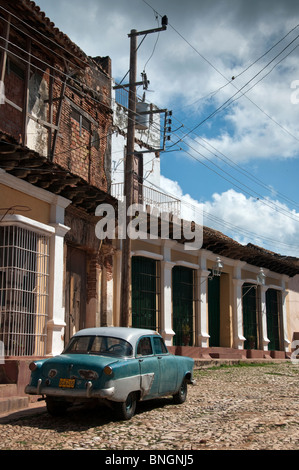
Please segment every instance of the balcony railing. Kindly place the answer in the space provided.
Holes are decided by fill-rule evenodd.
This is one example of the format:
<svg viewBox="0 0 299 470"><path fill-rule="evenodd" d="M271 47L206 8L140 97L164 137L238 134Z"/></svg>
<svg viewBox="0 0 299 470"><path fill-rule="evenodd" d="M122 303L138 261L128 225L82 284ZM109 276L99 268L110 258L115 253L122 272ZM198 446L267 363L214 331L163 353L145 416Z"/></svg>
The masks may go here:
<svg viewBox="0 0 299 470"><path fill-rule="evenodd" d="M160 191L153 189L152 187L146 186L140 183L134 183L134 203L142 204L144 210L146 210L146 206L150 206L152 208L158 209L160 213L167 213L175 215L177 217L181 217L181 201ZM111 185L111 194L120 201L124 200L124 183L116 183Z"/></svg>

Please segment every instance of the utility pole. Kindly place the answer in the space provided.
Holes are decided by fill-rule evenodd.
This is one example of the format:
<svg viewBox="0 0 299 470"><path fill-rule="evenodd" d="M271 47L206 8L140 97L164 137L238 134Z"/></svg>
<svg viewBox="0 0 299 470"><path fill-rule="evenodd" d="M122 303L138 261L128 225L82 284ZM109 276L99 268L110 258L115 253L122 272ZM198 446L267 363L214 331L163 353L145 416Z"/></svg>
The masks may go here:
<svg viewBox="0 0 299 470"><path fill-rule="evenodd" d="M131 218L128 214L128 208L132 205L133 199L133 182L134 160L135 128L136 106L136 87L137 53L137 39L136 30L131 30L130 53L130 80L129 89L127 141L126 157L125 159L124 188L126 219L126 235L122 242L122 260L121 287L120 318L121 326L129 327L130 298L131 276L131 240L127 233L127 228Z"/></svg>
<svg viewBox="0 0 299 470"><path fill-rule="evenodd" d="M126 235L122 242L122 255L121 278L120 320L120 326L128 327L130 322L131 280L131 240L127 233L127 229L132 218L128 214L128 210L133 202L133 183L134 161L135 133L136 105L136 94L137 56L137 36L166 30L168 21L165 15L162 19L162 27L160 28L138 32L134 28L128 36L130 37L130 58L129 91L127 141L127 145L125 162L124 185L124 191L126 215L125 219L126 221Z"/></svg>

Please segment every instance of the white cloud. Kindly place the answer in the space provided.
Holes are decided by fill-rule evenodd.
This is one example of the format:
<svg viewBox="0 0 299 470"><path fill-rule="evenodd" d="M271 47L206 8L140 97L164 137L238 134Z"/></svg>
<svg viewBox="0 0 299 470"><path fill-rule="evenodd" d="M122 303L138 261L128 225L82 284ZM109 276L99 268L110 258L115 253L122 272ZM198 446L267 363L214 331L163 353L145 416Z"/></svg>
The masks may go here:
<svg viewBox="0 0 299 470"><path fill-rule="evenodd" d="M159 106L173 110L173 129L177 128L175 118L186 126L177 133L181 136L199 123L228 99L239 89L248 82L299 33L299 27L268 54L241 75L237 76L287 33L299 23L299 2L295 0L253 0L249 2L245 0L185 0L147 0L159 14L168 16L169 24L167 31L161 32L153 55L146 69L152 92L145 97ZM247 94L253 103L244 97L240 98L213 119L207 121L209 128L200 126L195 133L186 138L186 144L205 154L211 159L216 158L200 146L198 136L202 136L215 148L214 153L222 153L238 163L253 161L256 166L260 160L271 162L276 159L298 158L298 116L299 104L291 104L291 83L299 78L298 48L286 57L291 48L299 43L299 38L250 83L249 87L256 84ZM117 0L110 2L103 0L86 0L83 7L81 0L36 0L56 25L83 49L89 55L111 56L114 78L122 78L129 68L129 43L128 34L131 29L143 30L157 27L157 22L154 13L142 0ZM298 245L298 224L291 218L299 216L293 212L287 218L282 212L288 209L277 201L273 193L268 201L271 208L257 200L234 190L229 189L212 195L204 204L204 211L213 219L205 218L207 224L245 243L249 241L262 245L261 239L254 237L255 233L264 240L264 246L285 253L296 252L286 245ZM199 202L182 192L179 173L177 182L161 177L161 187L185 201L186 214L193 219L195 215L191 205L198 207ZM148 35L138 50L138 78L154 49L157 34ZM225 85L232 76L238 77L207 101L199 99ZM265 77L264 76L282 57L286 58ZM188 147L197 159L202 157ZM241 230L233 230L231 225L239 226ZM178 137L173 132L173 142ZM196 105L185 107L196 101ZM278 124L269 118L268 113ZM272 202L278 209L274 210Z"/></svg>
<svg viewBox="0 0 299 470"><path fill-rule="evenodd" d="M156 93L148 93L146 99L164 108L173 109L175 118L180 116L182 106L193 102L222 86L252 63L293 27L299 23L299 3L292 0L253 1L249 5L247 1L222 0L212 2L207 0L188 0L184 2L173 0L149 0L150 5L160 14L168 16L169 24L167 30L158 34L148 34L138 50L138 78L153 51L153 55L147 66L147 71L150 87ZM112 3L101 0L86 0L84 6L80 0L39 0L39 4L57 25L89 55L109 55L112 60L113 78L122 78L129 69L129 33L131 29L143 30L157 27L157 22L153 10L141 0L116 0ZM245 98L241 98L223 113L219 114L223 119L220 127L211 120L214 133L213 145L240 161L260 157L264 158L289 157L297 153L298 142L285 132ZM288 57L247 95L260 107L298 138L297 125L298 106L291 105L290 100L291 91L290 86L293 80L299 79L298 49ZM235 87L240 88L293 39L299 30L297 29L277 47L231 84L222 89L214 97L208 109L200 100L197 106L184 111L193 111L191 123L198 123L237 91ZM291 47L249 85L256 83L279 60L289 52Z"/></svg>
<svg viewBox="0 0 299 470"><path fill-rule="evenodd" d="M188 217L194 220L194 215L200 215L203 210L203 224L220 231L231 237L242 244L253 243L285 255L299 256L299 233L298 226L299 214L294 211L290 211L288 207L276 200L268 198L263 200L251 197L247 197L243 194L231 189L220 194L214 193L211 200L201 203L193 198L188 194L184 194L178 182L170 180L161 175L161 187L166 192L182 200L182 216L188 220Z"/></svg>
<svg viewBox="0 0 299 470"><path fill-rule="evenodd" d="M181 201L181 217L187 220L194 221L202 226L203 220L203 207L201 203L193 198L188 194L184 194L178 182L165 177L162 174L160 177L160 187L162 191L169 195L173 196Z"/></svg>

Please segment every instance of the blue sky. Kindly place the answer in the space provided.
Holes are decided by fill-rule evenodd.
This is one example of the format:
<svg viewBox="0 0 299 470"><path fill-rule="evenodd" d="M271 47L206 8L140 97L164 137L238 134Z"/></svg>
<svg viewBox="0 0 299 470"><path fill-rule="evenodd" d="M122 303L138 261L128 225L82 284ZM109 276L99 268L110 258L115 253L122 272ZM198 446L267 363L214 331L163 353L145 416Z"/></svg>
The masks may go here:
<svg viewBox="0 0 299 470"><path fill-rule="evenodd" d="M161 186L170 193L184 198L196 206L199 202L204 211L204 222L243 243L252 242L279 253L299 256L299 191L297 181L299 166L299 91L299 86L294 81L299 80L299 4L296 0L254 0L250 2L242 0L115 0L111 3L105 0L40 0L36 2L53 22L89 55L111 56L113 78L120 80L129 69L129 33L131 29L143 30L158 27L162 15L167 15L169 23L167 30L157 34L148 35L138 49L138 76L144 69L151 84L145 99L172 111L172 134L167 153L161 154Z"/></svg>

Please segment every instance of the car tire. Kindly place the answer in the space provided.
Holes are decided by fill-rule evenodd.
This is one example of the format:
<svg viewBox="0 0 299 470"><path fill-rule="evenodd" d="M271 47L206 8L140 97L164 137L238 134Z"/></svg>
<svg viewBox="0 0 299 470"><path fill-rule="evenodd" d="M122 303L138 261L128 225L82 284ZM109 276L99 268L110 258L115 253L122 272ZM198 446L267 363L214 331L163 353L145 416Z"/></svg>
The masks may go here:
<svg viewBox="0 0 299 470"><path fill-rule="evenodd" d="M136 402L137 404L136 394L133 392L128 395L128 396L125 402L115 402L114 407L117 418L121 420L129 420L134 416L136 409Z"/></svg>
<svg viewBox="0 0 299 470"><path fill-rule="evenodd" d="M177 393L173 395L173 399L175 404L181 404L185 402L187 397L187 382L184 378L179 389Z"/></svg>
<svg viewBox="0 0 299 470"><path fill-rule="evenodd" d="M49 414L55 417L62 416L65 414L68 407L68 406L65 402L57 401L51 399L47 399L49 400L46 400L46 404L47 410Z"/></svg>

